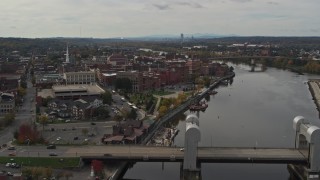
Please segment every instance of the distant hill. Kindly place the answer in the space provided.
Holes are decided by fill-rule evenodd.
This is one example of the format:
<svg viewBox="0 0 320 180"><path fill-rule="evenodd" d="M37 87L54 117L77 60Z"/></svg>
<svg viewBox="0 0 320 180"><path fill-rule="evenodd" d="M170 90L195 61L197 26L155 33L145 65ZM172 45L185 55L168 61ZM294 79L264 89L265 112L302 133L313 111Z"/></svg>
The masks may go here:
<svg viewBox="0 0 320 180"><path fill-rule="evenodd" d="M124 39L129 39L146 40L161 40L176 39L176 40L181 38L180 34L174 34L176 35L170 34L154 34L156 35L151 35L136 37L127 37ZM198 39L203 39L216 38L227 37L234 36L238 36L236 35L224 35L208 33L197 33L193 34L184 34L184 39L193 39L191 38Z"/></svg>

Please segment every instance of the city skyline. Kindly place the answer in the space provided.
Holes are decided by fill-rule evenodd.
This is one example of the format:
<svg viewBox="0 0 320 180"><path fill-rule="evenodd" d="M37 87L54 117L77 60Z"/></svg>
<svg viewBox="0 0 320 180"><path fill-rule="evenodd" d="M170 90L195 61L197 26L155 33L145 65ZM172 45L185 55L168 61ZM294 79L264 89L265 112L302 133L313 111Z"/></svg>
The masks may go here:
<svg viewBox="0 0 320 180"><path fill-rule="evenodd" d="M320 1L312 0L279 0L275 1L269 0L201 0L197 1L165 0L160 2L153 0L124 0L120 1L110 0L34 0L21 1L17 0L5 0L0 2L0 18L2 23L1 28L0 37L22 37L31 38L54 37L85 37L102 38L125 37L135 37L167 34L180 36L180 33L188 34L205 33L223 35L258 36L320 36L320 26L317 19L320 13L317 9L320 5Z"/></svg>

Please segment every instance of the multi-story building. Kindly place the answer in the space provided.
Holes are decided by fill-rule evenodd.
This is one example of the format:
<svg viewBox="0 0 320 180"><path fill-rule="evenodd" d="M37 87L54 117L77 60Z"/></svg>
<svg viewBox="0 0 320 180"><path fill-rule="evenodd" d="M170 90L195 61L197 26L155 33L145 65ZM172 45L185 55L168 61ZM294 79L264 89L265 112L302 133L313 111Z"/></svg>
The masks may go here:
<svg viewBox="0 0 320 180"><path fill-rule="evenodd" d="M117 74L117 78L128 78L132 83L132 91L135 92L139 92L141 91L141 87L142 73L135 71L119 71Z"/></svg>
<svg viewBox="0 0 320 180"><path fill-rule="evenodd" d="M4 92L8 92L16 94L18 88L20 87L21 75L15 74L0 74L0 91Z"/></svg>
<svg viewBox="0 0 320 180"><path fill-rule="evenodd" d="M192 78L197 77L202 73L200 73L201 69L201 61L199 60L188 60L186 63L187 68L188 66L189 74L188 72L189 77L189 81L192 81Z"/></svg>
<svg viewBox="0 0 320 180"><path fill-rule="evenodd" d="M93 71L81 71L79 72L68 72L64 73L64 79L66 84L91 84L96 82L95 72Z"/></svg>
<svg viewBox="0 0 320 180"><path fill-rule="evenodd" d="M50 117L53 118L58 118L56 117L65 118L70 118L79 120L83 120L89 117L92 117L95 110L96 109L102 105L103 105L103 100L100 98L90 97L86 97L88 98L82 98L74 101L72 100L64 100L54 99L48 103L49 113Z"/></svg>
<svg viewBox="0 0 320 180"><path fill-rule="evenodd" d="M141 81L138 82L141 82L140 87L141 87L141 91L143 91L153 89L153 90L161 87L161 79L159 74L152 72L144 72L141 78Z"/></svg>
<svg viewBox="0 0 320 180"><path fill-rule="evenodd" d="M116 79L117 75L117 73L101 73L100 76L100 84L104 86L111 86L113 85L113 81Z"/></svg>
<svg viewBox="0 0 320 180"><path fill-rule="evenodd" d="M13 94L7 93L0 93L0 115L3 115L13 111L13 110L15 106L15 99Z"/></svg>
<svg viewBox="0 0 320 180"><path fill-rule="evenodd" d="M55 85L50 89L43 89L37 93L37 97L41 98L45 98L49 97L61 99L77 99L85 97L98 97L105 92L103 89L96 84L91 84L93 85Z"/></svg>
<svg viewBox="0 0 320 180"><path fill-rule="evenodd" d="M126 65L128 60L127 57L123 56L125 55L118 54L114 54L112 55L108 58L107 63L112 65L113 66L119 66Z"/></svg>

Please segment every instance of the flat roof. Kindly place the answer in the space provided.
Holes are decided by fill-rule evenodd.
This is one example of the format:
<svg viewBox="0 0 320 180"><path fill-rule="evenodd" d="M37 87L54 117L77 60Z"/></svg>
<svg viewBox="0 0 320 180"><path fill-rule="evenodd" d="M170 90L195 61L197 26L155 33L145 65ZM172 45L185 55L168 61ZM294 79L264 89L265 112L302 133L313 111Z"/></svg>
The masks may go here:
<svg viewBox="0 0 320 180"><path fill-rule="evenodd" d="M71 91L86 91L87 95L97 95L101 94L105 92L101 87L96 84L91 85L83 84L79 84L77 85L55 85L50 89L43 89L40 91L39 91L37 95L45 98L49 96L54 97L56 92L63 92L67 93Z"/></svg>
<svg viewBox="0 0 320 180"><path fill-rule="evenodd" d="M103 73L102 72L103 76L108 76L106 77L111 76L116 76L118 74L116 73Z"/></svg>

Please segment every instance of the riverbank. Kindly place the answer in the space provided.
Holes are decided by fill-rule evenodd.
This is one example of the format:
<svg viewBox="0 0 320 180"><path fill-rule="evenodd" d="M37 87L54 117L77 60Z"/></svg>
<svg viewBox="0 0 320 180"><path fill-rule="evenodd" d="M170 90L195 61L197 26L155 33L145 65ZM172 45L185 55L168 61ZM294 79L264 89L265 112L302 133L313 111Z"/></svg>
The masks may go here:
<svg viewBox="0 0 320 180"><path fill-rule="evenodd" d="M160 135L155 137L156 132L161 128L163 124L169 121L178 114L188 109L189 105L200 100L204 98L204 96L208 94L209 90L210 91L220 84L220 82L234 77L235 73L233 72L225 76L215 80L210 86L210 87L204 90L196 95L191 97L179 106L169 111L162 117L156 121L149 127L148 134L142 138L142 141L140 142L142 145L146 145L150 140L154 138L154 139L161 140L165 135L166 137L167 133L160 133ZM118 169L113 175L110 179L120 179L127 169L128 165L128 163L122 163L124 164L120 167ZM174 137L178 134L176 133L172 133L175 135L171 137Z"/></svg>
<svg viewBox="0 0 320 180"><path fill-rule="evenodd" d="M308 83L309 89L312 95L314 101L317 107L318 111L320 110L320 80L318 79L311 79L313 80L309 80Z"/></svg>

